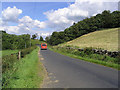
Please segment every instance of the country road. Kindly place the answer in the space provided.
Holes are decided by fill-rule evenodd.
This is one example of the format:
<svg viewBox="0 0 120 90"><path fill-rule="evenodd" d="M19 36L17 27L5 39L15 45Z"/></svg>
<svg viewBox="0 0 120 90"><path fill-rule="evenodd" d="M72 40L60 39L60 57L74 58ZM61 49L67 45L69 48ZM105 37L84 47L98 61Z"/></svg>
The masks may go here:
<svg viewBox="0 0 120 90"><path fill-rule="evenodd" d="M104 67L104 66L91 63L76 59L71 58L54 52L49 50L41 50L40 52L42 59L43 60L41 60L45 67L48 73L48 77L46 78L42 87L45 88L45 87L50 88L117 88L118 86L118 71L114 69L108 67Z"/></svg>

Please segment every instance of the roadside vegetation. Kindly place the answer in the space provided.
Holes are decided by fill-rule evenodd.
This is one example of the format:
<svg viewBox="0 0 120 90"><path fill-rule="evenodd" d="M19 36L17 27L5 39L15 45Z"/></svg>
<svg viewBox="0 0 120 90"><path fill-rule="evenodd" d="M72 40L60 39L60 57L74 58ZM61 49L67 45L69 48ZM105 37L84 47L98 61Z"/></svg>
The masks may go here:
<svg viewBox="0 0 120 90"><path fill-rule="evenodd" d="M1 60L2 58L2 88L39 88L41 83L43 79L43 68L42 64L39 60L38 53L39 47L36 46L36 44L40 44L45 40L41 39L43 41L41 41L35 38L37 38L37 34L32 35L31 40L29 34L18 35L12 34L8 34L8 33L4 31L0 31L2 32L2 51L0 51L0 55L2 52L2 57L0 57ZM18 53L20 50L20 54Z"/></svg>
<svg viewBox="0 0 120 90"><path fill-rule="evenodd" d="M12 77L12 76L16 71L19 65L18 66L20 59L19 61L18 54L19 53L15 53L15 54L4 56L2 56L2 86L5 87L9 84L9 82ZM21 50L21 58L23 58L28 54L32 52L36 47L32 47L25 49ZM16 65L17 63L17 67Z"/></svg>
<svg viewBox="0 0 120 90"><path fill-rule="evenodd" d="M35 46L34 48L28 50L24 50L24 54L23 52L24 57L25 58L23 58L19 60L18 60L16 56L13 56L8 59L10 60L6 59L6 62L4 58L3 62L3 81L2 85L3 83L3 88L39 88L40 86L40 84L43 80L44 74L43 67L41 63L38 63L39 59L38 54L39 47L38 46L35 50ZM42 74L40 75L39 76L39 71ZM28 55L28 51L30 51L29 53ZM12 62L11 60L12 58Z"/></svg>
<svg viewBox="0 0 120 90"><path fill-rule="evenodd" d="M56 52L70 57L82 60L94 63L106 66L111 67L117 69L119 69L120 71L120 67L119 63L120 63L119 59L120 57L119 56L114 58L115 57L112 57L105 55L94 54L91 50L91 48L87 48L82 51L75 50L71 49L66 49L66 47L60 48L59 46L55 46L53 47L49 46L49 49Z"/></svg>
<svg viewBox="0 0 120 90"><path fill-rule="evenodd" d="M16 50L6 49L8 50L4 50L0 51L1 54L2 52L2 56L10 55L13 54L17 53L23 49L14 49ZM34 46L37 44L40 44L44 42L45 41L40 41L37 39L33 40L32 38L31 41L31 45Z"/></svg>

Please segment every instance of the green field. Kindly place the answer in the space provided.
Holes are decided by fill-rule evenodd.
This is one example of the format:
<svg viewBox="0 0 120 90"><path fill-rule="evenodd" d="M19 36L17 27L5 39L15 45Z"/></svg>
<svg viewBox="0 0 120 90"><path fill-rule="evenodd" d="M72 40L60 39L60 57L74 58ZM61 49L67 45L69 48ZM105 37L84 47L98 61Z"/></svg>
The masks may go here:
<svg viewBox="0 0 120 90"><path fill-rule="evenodd" d="M120 31L120 28L113 28L111 29L107 29L99 31L96 31L82 36L78 38L63 44L58 45L61 46L68 45L77 46L81 48L90 47L96 48L99 48L111 51L118 51L118 31Z"/></svg>
<svg viewBox="0 0 120 90"><path fill-rule="evenodd" d="M1 52L0 50L0 54L2 51L2 56L10 55L11 54L16 53L20 50L2 50Z"/></svg>

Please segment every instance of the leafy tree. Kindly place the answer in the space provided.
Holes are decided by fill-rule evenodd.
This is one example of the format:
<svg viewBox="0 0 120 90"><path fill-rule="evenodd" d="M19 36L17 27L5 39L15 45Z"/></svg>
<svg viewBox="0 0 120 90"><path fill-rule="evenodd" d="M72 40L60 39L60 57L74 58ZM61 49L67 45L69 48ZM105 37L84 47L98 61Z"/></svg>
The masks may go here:
<svg viewBox="0 0 120 90"><path fill-rule="evenodd" d="M13 49L11 50L16 49L24 49L25 47L25 43L27 48L28 47L31 45L29 45L30 41L30 35L28 34L19 35L9 34L3 31L2 34L2 49L4 50L9 49Z"/></svg>
<svg viewBox="0 0 120 90"><path fill-rule="evenodd" d="M103 23L102 24L103 28L110 28L112 23L112 16L109 10L108 11L106 10L102 12L102 19Z"/></svg>
<svg viewBox="0 0 120 90"><path fill-rule="evenodd" d="M40 41L44 41L42 36L40 36Z"/></svg>
<svg viewBox="0 0 120 90"><path fill-rule="evenodd" d="M46 43L47 41L47 44L50 38L48 35L45 39Z"/></svg>
<svg viewBox="0 0 120 90"><path fill-rule="evenodd" d="M35 39L37 37L35 33L33 36L32 34L32 39Z"/></svg>

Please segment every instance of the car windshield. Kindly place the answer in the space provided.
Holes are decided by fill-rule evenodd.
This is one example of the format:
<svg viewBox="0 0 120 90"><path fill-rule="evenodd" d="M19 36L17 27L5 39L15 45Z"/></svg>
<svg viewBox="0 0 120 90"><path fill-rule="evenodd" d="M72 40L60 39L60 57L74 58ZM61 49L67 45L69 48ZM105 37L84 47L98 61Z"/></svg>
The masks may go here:
<svg viewBox="0 0 120 90"><path fill-rule="evenodd" d="M46 44L42 44L42 46L46 46Z"/></svg>

